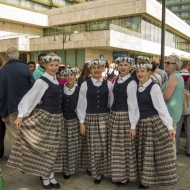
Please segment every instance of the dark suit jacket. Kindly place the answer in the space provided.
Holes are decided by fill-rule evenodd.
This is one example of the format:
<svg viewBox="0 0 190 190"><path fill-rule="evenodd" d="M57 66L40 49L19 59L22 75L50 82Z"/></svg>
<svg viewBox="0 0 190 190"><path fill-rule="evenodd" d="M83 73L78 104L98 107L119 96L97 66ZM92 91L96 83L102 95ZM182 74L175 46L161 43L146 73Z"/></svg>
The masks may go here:
<svg viewBox="0 0 190 190"><path fill-rule="evenodd" d="M21 100L23 97L29 90L33 85L34 83L34 79L32 74L27 64L26 63L19 60L10 60L1 68L0 73L0 115L3 117L7 116L11 113L18 111L18 105Z"/></svg>

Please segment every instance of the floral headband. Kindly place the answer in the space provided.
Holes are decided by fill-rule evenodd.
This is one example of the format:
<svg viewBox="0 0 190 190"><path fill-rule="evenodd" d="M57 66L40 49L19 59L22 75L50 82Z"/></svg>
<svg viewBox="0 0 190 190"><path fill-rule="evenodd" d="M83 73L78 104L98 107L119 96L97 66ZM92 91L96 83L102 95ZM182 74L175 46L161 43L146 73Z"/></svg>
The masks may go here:
<svg viewBox="0 0 190 190"><path fill-rule="evenodd" d="M45 56L42 58L42 62L45 63L52 62L53 61L57 61L61 62L61 58L59 56L55 55L52 56L48 55L46 56Z"/></svg>
<svg viewBox="0 0 190 190"><path fill-rule="evenodd" d="M60 74L61 76L65 75L69 73L77 74L78 73L78 69L74 67L72 68L67 68L61 71Z"/></svg>
<svg viewBox="0 0 190 190"><path fill-rule="evenodd" d="M115 63L119 64L117 63L121 62L134 63L135 62L133 58L123 57L117 57L119 58L115 59Z"/></svg>
<svg viewBox="0 0 190 190"><path fill-rule="evenodd" d="M137 69L152 69L152 64L150 63L139 63L138 65L138 63L134 65L134 68Z"/></svg>
<svg viewBox="0 0 190 190"><path fill-rule="evenodd" d="M150 61L149 57L145 56L138 56L137 59L137 64L139 62L143 62L150 63Z"/></svg>
<svg viewBox="0 0 190 190"><path fill-rule="evenodd" d="M105 62L100 60L94 60L89 62L88 61L88 66L89 68L95 65L98 65L105 66Z"/></svg>

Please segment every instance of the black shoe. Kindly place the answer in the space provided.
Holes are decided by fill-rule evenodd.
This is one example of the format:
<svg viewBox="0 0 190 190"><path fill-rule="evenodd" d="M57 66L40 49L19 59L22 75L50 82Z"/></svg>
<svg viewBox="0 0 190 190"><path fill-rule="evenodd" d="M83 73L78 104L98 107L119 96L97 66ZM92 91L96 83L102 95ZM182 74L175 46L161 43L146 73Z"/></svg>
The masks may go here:
<svg viewBox="0 0 190 190"><path fill-rule="evenodd" d="M125 181L127 182L122 183L124 182L116 182L116 185L120 186L124 186L128 184L129 181Z"/></svg>
<svg viewBox="0 0 190 190"><path fill-rule="evenodd" d="M51 186L56 189L60 189L60 184L59 183L55 183L55 184L51 182L51 179L55 179L53 178L50 179L49 178Z"/></svg>
<svg viewBox="0 0 190 190"><path fill-rule="evenodd" d="M94 184L100 184L102 180L102 178L98 179L94 179Z"/></svg>
<svg viewBox="0 0 190 190"><path fill-rule="evenodd" d="M68 180L70 177L70 175L63 174L63 178L66 180Z"/></svg>
<svg viewBox="0 0 190 190"><path fill-rule="evenodd" d="M86 172L88 176L92 176L92 174L90 170L88 169L86 169Z"/></svg>
<svg viewBox="0 0 190 190"><path fill-rule="evenodd" d="M186 156L190 157L190 154L186 153Z"/></svg>
<svg viewBox="0 0 190 190"><path fill-rule="evenodd" d="M8 157L4 156L0 158L0 163L6 163L8 161Z"/></svg>
<svg viewBox="0 0 190 190"><path fill-rule="evenodd" d="M42 182L43 187L46 189L53 189L53 185L52 187L51 183L47 185L44 185L42 177L40 177L40 179ZM47 180L46 178L45 180Z"/></svg>
<svg viewBox="0 0 190 190"><path fill-rule="evenodd" d="M138 188L141 189L148 189L150 187L142 185L141 185L140 184Z"/></svg>

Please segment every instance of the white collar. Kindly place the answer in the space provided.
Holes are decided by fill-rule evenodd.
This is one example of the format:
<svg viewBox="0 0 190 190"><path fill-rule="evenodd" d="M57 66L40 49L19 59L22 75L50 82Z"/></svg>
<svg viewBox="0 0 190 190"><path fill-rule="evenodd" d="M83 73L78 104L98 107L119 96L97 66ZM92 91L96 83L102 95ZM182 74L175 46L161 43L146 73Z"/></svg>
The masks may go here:
<svg viewBox="0 0 190 190"><path fill-rule="evenodd" d="M51 81L53 81L57 78L56 77L55 75L54 77L45 72L45 73L46 74L42 75Z"/></svg>
<svg viewBox="0 0 190 190"><path fill-rule="evenodd" d="M146 88L152 81L150 78L146 83L142 84L139 83L139 86Z"/></svg>
<svg viewBox="0 0 190 190"><path fill-rule="evenodd" d="M65 91L69 91L74 92L76 87L76 84L74 84L74 85L71 89L66 86L66 84L64 85Z"/></svg>
<svg viewBox="0 0 190 190"><path fill-rule="evenodd" d="M123 77L119 76L119 79L123 81L126 81L130 76L131 78L131 74L130 73L126 75Z"/></svg>
<svg viewBox="0 0 190 190"><path fill-rule="evenodd" d="M103 78L101 77L100 79L96 79L92 77L91 78L92 82L96 83L99 82L103 82Z"/></svg>

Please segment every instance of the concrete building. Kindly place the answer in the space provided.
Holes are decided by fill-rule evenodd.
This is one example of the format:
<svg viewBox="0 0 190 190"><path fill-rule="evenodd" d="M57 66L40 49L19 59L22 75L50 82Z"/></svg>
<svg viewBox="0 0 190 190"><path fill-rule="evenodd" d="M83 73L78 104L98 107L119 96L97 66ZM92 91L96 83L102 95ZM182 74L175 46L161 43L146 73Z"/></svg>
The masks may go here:
<svg viewBox="0 0 190 190"><path fill-rule="evenodd" d="M6 48L13 45L17 47L23 54L24 58L36 61L39 52L44 51L53 51L62 57L64 64L69 64L73 66L81 66L85 60L89 60L95 58L107 60L110 62L116 57L122 55L133 57L140 55L148 55L152 57L159 57L161 50L160 46L161 38L161 4L155 0L94 0L94 1L76 4L59 8L47 10L41 13L25 10L7 5L1 4L0 9L0 28L8 32L15 32L17 36L14 34L12 39L4 39L6 36L0 37L0 55L3 56ZM166 24L166 41L165 54L168 55L174 53L186 58L190 59L190 26L170 11L167 9Z"/></svg>
<svg viewBox="0 0 190 190"><path fill-rule="evenodd" d="M190 25L190 1L188 0L166 0L166 4L167 8L177 15L178 16L183 20ZM160 2L162 2L162 0L157 0Z"/></svg>

